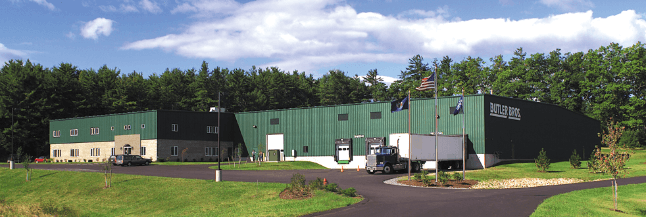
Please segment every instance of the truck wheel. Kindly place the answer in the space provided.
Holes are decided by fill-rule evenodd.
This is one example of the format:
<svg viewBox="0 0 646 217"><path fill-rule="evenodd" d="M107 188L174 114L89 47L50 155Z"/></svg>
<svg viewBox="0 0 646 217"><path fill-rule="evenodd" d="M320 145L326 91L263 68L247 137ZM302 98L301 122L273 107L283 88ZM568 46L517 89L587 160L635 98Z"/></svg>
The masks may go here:
<svg viewBox="0 0 646 217"><path fill-rule="evenodd" d="M417 163L413 163L412 166L412 171L415 172L419 172L420 170L420 164Z"/></svg>
<svg viewBox="0 0 646 217"><path fill-rule="evenodd" d="M393 170L391 165L386 165L383 170L383 173L386 174L390 174L394 171Z"/></svg>
<svg viewBox="0 0 646 217"><path fill-rule="evenodd" d="M128 162L127 166L132 166L131 162Z"/></svg>
<svg viewBox="0 0 646 217"><path fill-rule="evenodd" d="M373 174L376 172L373 170L366 170L368 174Z"/></svg>

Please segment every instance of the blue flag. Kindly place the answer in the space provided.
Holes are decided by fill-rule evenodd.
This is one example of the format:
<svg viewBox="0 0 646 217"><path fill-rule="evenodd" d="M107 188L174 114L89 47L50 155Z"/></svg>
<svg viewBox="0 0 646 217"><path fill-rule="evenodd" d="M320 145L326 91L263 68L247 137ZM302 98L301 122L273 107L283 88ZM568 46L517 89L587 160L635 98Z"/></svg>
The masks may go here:
<svg viewBox="0 0 646 217"><path fill-rule="evenodd" d="M455 112L454 110L453 114L456 115L460 112L461 108L462 110L463 102L463 97L462 95L458 102L455 108Z"/></svg>
<svg viewBox="0 0 646 217"><path fill-rule="evenodd" d="M399 100L395 100L391 102L391 113L392 113L404 110L409 108L409 101L408 97L404 97L406 98Z"/></svg>

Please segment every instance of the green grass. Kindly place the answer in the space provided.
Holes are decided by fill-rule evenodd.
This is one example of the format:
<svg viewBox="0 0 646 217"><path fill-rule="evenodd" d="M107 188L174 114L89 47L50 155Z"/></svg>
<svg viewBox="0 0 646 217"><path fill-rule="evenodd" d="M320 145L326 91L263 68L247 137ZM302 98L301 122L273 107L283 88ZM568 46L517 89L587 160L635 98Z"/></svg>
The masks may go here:
<svg viewBox="0 0 646 217"><path fill-rule="evenodd" d="M178 165L205 165L216 164L217 166L217 162L160 162L159 161L151 163L154 165L169 165L173 166ZM221 164L225 164L229 162L221 162Z"/></svg>
<svg viewBox="0 0 646 217"><path fill-rule="evenodd" d="M568 161L551 163L550 167L547 172L537 172L537 168L534 163L519 163L500 165L481 170L468 171L466 175L467 179L482 181L491 180L498 180L518 178L541 178L545 179L560 178L575 178L587 181L591 181L601 179L606 179L611 178L611 176L597 173L597 174L590 173L587 167L587 160L583 161L580 169L572 169ZM638 150L632 150L635 152L627 163L627 172L626 177L646 176L646 152L643 148ZM589 158L589 153L585 157ZM607 148L603 150L607 152Z"/></svg>
<svg viewBox="0 0 646 217"><path fill-rule="evenodd" d="M235 168L233 164L225 164L227 165L221 164L221 170L294 170L317 169L328 169L316 163L305 161L286 161L284 162L263 162L259 165L254 162L251 163L235 164ZM217 165L209 167L211 169L217 169Z"/></svg>
<svg viewBox="0 0 646 217"><path fill-rule="evenodd" d="M284 200L279 198L279 194L287 184L275 183L215 182L211 180L183 179L120 174L114 175L112 188L104 189L103 173L42 170L33 170L32 181L25 182L25 169L10 170L0 167L0 216L44 216L48 215L71 216L297 216L346 206L360 202L362 198L351 198L319 190L314 197L306 200Z"/></svg>
<svg viewBox="0 0 646 217"><path fill-rule="evenodd" d="M618 188L619 199L617 208L625 213L613 212L614 205L611 187L598 188L575 191L554 196L547 199L539 206L531 216L535 217L544 216L598 216L602 217L609 216L646 216L646 183L635 184L620 186Z"/></svg>

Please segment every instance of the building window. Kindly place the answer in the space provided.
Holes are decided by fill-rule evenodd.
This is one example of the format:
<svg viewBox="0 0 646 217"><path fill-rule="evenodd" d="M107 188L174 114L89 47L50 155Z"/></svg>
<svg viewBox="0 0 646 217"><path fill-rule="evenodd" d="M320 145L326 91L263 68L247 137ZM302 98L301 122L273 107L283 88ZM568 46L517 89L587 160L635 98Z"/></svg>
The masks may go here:
<svg viewBox="0 0 646 217"><path fill-rule="evenodd" d="M79 149L70 149L70 156L73 157L78 157L79 155Z"/></svg>
<svg viewBox="0 0 646 217"><path fill-rule="evenodd" d="M348 119L348 114L338 114L338 121L347 121Z"/></svg>
<svg viewBox="0 0 646 217"><path fill-rule="evenodd" d="M98 135L99 133L99 128L91 128L91 135Z"/></svg>
<svg viewBox="0 0 646 217"><path fill-rule="evenodd" d="M61 150L57 149L54 149L52 155L54 157L61 157Z"/></svg>
<svg viewBox="0 0 646 217"><path fill-rule="evenodd" d="M140 147L140 155L146 155L146 147Z"/></svg>
<svg viewBox="0 0 646 217"><path fill-rule="evenodd" d="M308 153L308 146L303 146L303 153Z"/></svg>
<svg viewBox="0 0 646 217"><path fill-rule="evenodd" d="M78 136L78 129L71 129L70 132L70 136Z"/></svg>
<svg viewBox="0 0 646 217"><path fill-rule="evenodd" d="M218 153L218 147L213 147L211 148L212 152L211 155L214 156L219 156Z"/></svg>
<svg viewBox="0 0 646 217"><path fill-rule="evenodd" d="M217 151L218 150L217 147L205 147L205 156L218 156Z"/></svg>
<svg viewBox="0 0 646 217"><path fill-rule="evenodd" d="M53 137L60 137L60 130L56 131L53 131L52 135L53 133Z"/></svg>
<svg viewBox="0 0 646 217"><path fill-rule="evenodd" d="M146 129L146 125L145 124L141 124L141 129Z"/></svg>
<svg viewBox="0 0 646 217"><path fill-rule="evenodd" d="M172 132L178 132L178 124L172 124Z"/></svg>
<svg viewBox="0 0 646 217"><path fill-rule="evenodd" d="M218 127L214 126L207 126L207 133L210 134L218 134Z"/></svg>
<svg viewBox="0 0 646 217"><path fill-rule="evenodd" d="M370 112L370 119L381 119L381 112Z"/></svg>
<svg viewBox="0 0 646 217"><path fill-rule="evenodd" d="M91 151L91 156L100 156L100 148L92 148Z"/></svg>
<svg viewBox="0 0 646 217"><path fill-rule="evenodd" d="M270 119L270 125L278 125L279 123L279 118L272 118L274 119Z"/></svg>
<svg viewBox="0 0 646 217"><path fill-rule="evenodd" d="M178 154L178 146L175 146L171 147L171 156L177 156Z"/></svg>
<svg viewBox="0 0 646 217"><path fill-rule="evenodd" d="M111 148L111 156L114 156L115 154L115 148Z"/></svg>
<svg viewBox="0 0 646 217"><path fill-rule="evenodd" d="M131 125L124 125L124 130L131 130Z"/></svg>

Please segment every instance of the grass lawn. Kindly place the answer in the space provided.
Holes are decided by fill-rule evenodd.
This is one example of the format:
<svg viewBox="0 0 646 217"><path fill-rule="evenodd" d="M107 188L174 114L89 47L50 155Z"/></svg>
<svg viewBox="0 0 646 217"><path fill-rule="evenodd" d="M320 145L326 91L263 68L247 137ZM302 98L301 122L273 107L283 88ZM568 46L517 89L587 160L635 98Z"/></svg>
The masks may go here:
<svg viewBox="0 0 646 217"><path fill-rule="evenodd" d="M646 216L646 183L641 184L635 184L619 186L618 191L619 196L618 207L623 213L613 211L614 206L612 192L613 192L611 187L598 188L575 191L554 196L547 199L539 206L531 216L535 217L542 216L598 216L602 217L609 216Z"/></svg>
<svg viewBox="0 0 646 217"><path fill-rule="evenodd" d="M537 172L537 168L534 163L519 163L500 165L481 170L468 171L466 174L467 179L482 181L491 180L498 180L518 178L541 178L545 179L560 178L575 178L587 181L591 181L601 179L607 179L612 177L610 175L596 174L590 173L587 167L587 160L582 160L581 169L572 169L568 161L556 162L551 163L547 172ZM635 152L627 163L627 172L626 177L646 176L646 150L642 149L632 150ZM585 159L589 158L589 154L588 152ZM608 149L601 149L607 153ZM434 177L434 173L430 174Z"/></svg>
<svg viewBox="0 0 646 217"><path fill-rule="evenodd" d="M282 162L261 162L260 166L256 162L238 164L232 165L234 164L221 164L220 168L223 170L294 170L317 169L327 169L319 164L311 162L305 161L286 161ZM212 169L217 169L217 165L212 166L208 168Z"/></svg>
<svg viewBox="0 0 646 217"><path fill-rule="evenodd" d="M103 173L42 170L33 170L32 181L25 182L25 169L10 170L0 167L0 216L150 216L297 216L346 206L360 202L362 198L351 198L319 190L314 197L306 200L284 200L279 198L279 194L287 184L275 183L215 182L211 180L184 179L120 174L114 174L111 188L103 190L104 182Z"/></svg>

